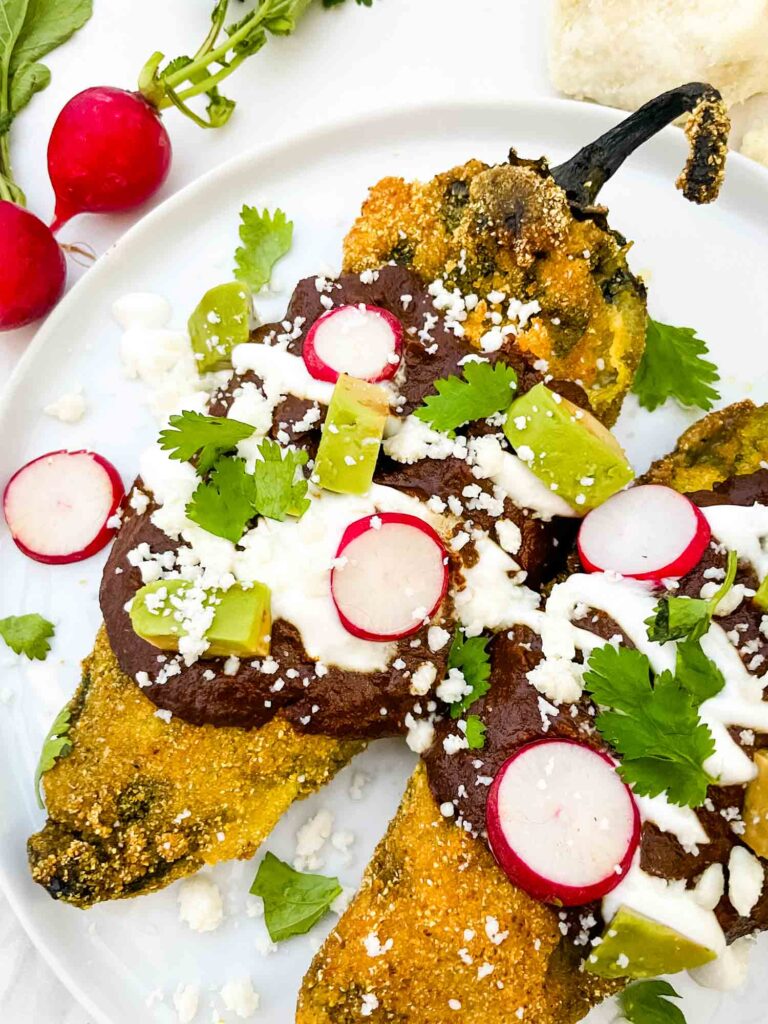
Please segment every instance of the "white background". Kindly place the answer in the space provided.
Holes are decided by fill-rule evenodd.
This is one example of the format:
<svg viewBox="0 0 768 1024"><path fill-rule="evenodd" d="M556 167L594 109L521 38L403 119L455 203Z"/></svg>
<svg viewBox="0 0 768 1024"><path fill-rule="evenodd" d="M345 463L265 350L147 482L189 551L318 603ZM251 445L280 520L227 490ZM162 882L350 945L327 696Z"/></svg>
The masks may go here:
<svg viewBox="0 0 768 1024"><path fill-rule="evenodd" d="M173 110L165 116L174 147L173 170L156 202L238 153L346 115L396 107L400 101L501 98L553 95L546 69L546 34L547 0L375 0L373 9L361 8L349 0L341 9L311 10L293 38L272 40L264 50L236 72L224 91L238 101L237 112L225 130L204 132ZM132 88L145 59L157 48L172 56L193 50L208 29L210 0L96 0L94 17L72 42L47 59L54 80L46 92L34 98L13 129L14 169L32 210L45 219L52 216L53 197L46 171L45 149L52 124L64 101L85 87L106 84ZM88 1019L37 956L0 895L0 1020L5 1024L86 1024ZM76 219L62 231L61 241L85 243L101 254L137 217L83 217ZM30 328L0 336L0 384L4 382L34 331ZM69 285L84 271L70 264Z"/></svg>

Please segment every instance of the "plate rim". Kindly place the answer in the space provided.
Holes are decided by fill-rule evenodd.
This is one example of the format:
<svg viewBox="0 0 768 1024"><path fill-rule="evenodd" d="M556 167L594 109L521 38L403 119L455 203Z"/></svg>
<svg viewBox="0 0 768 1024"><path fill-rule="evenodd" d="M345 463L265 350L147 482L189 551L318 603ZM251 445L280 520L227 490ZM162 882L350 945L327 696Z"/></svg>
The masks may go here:
<svg viewBox="0 0 768 1024"><path fill-rule="evenodd" d="M331 119L309 130L286 133L274 141L258 144L210 169L143 214L104 252L87 272L77 280L37 330L0 391L0 429L14 398L23 388L40 353L78 302L87 281L91 286L110 271L114 258L148 238L168 215L221 183L253 162L277 159L288 149L352 131L358 127L370 128L387 124L392 125L413 115L432 118L466 116L483 112L490 120L541 113L543 120L569 112L587 128L592 124L600 133L627 116L628 111L591 102L560 97L521 97L512 99L469 98L462 100L441 100L419 101ZM13 880L4 863L0 860L0 888L17 920L35 948L60 982L97 1024L113 1024L110 1019L68 970L31 910L23 907ZM731 149L728 155L728 172L741 178L735 188L751 182L768 193L768 168ZM657 137L680 139L680 131L674 124L664 128Z"/></svg>

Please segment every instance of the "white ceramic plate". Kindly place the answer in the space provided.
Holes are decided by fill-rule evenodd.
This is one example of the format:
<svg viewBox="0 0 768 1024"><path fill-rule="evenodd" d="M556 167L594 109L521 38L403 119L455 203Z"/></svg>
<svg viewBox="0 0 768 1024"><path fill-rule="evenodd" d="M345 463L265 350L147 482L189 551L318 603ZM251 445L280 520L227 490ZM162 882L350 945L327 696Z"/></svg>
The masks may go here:
<svg viewBox="0 0 768 1024"><path fill-rule="evenodd" d="M237 159L172 198L133 229L89 271L42 328L20 364L0 403L0 486L30 457L60 447L93 447L115 462L127 482L134 476L140 451L156 432L139 384L124 379L117 354L118 330L109 313L112 300L134 289L161 292L173 303L175 323L182 326L201 292L229 275L237 239L238 209L243 202L283 207L296 223L294 249L274 275L282 291L257 304L265 319L280 315L296 279L340 264L341 241L371 183L388 174L423 178L473 156L498 163L512 143L522 155L563 160L618 120L616 111L552 101L420 108L335 126ZM223 865L212 872L225 895L227 918L217 931L199 936L178 920L176 886L143 899L96 907L86 913L53 902L27 875L24 839L44 821L34 799L32 778L42 739L54 714L76 686L79 660L88 653L99 622L97 594L102 558L73 566L48 568L22 558L0 522L0 617L35 610L57 623L58 636L48 662L29 664L0 651L0 879L11 903L40 951L93 1017L104 1024L175 1021L171 995L178 984L201 984L199 1022L211 1021L213 1009L230 1022L217 991L229 978L250 975L263 1000L256 1019L264 1024L286 1024L291 1018L300 979L332 919L265 959L255 947L265 935L262 921L246 915L247 891L257 863ZM631 263L649 282L651 311L657 318L698 328L722 369L724 400L768 398L768 174L739 156L731 159L724 195L714 207L698 209L686 203L672 185L686 157L682 133L671 128L642 150L604 191L614 226L636 241ZM324 869L354 886L397 804L414 761L398 740L376 743L322 793L292 809L266 846L290 861L297 828L322 805L334 811L336 829L352 830L357 838L348 864L336 850L327 855ZM684 983L689 1024L764 1021L768 942L757 950L749 984L740 993L721 997ZM669 448L691 417L674 408L649 416L628 403L619 428L638 469ZM77 384L83 384L90 411L80 424L68 427L43 415L41 408ZM373 778L359 803L348 796L351 776L363 770ZM603 1006L591 1020L609 1020L615 1011ZM165 997L145 1004L156 989Z"/></svg>

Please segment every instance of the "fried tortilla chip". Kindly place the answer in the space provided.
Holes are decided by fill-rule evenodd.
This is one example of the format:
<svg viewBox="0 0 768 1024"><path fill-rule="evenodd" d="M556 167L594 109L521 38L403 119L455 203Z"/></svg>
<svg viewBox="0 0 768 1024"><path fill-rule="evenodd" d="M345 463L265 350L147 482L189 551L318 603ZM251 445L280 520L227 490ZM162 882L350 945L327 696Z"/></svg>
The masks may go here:
<svg viewBox="0 0 768 1024"><path fill-rule="evenodd" d="M313 961L302 986L297 1009L296 1024L350 1024L366 1019L404 1024L447 1024L459 1018L464 1024L522 1020L532 1024L571 1024L618 987L579 970L579 957L571 941L562 936L557 911L534 900L513 886L497 865L487 847L440 814L421 764L411 778L404 800L365 873L360 891ZM747 401L709 415L683 434L674 451L653 465L645 480L664 483L683 491L707 489L730 476L756 472L768 457L768 406L757 407ZM365 938L373 935L378 949L393 940L385 955L370 957Z"/></svg>
<svg viewBox="0 0 768 1024"><path fill-rule="evenodd" d="M71 752L42 777L49 817L45 827L27 841L32 877L54 897L85 908L99 901L148 893L212 863L235 858L250 858L291 804L325 784L364 744L299 733L278 717L259 730L192 726L174 717L169 723L158 717L157 709L129 677L121 672L102 628L91 656L85 661L82 681L72 701Z"/></svg>

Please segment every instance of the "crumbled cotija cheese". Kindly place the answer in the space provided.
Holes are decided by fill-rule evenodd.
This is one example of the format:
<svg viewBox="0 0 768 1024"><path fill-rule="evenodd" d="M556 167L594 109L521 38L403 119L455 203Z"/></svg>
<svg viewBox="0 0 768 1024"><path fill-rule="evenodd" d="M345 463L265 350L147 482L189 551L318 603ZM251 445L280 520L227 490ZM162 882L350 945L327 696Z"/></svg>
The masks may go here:
<svg viewBox="0 0 768 1024"><path fill-rule="evenodd" d="M223 919L223 903L219 888L211 878L204 874L198 874L180 883L177 899L179 904L179 916L193 931L202 932L212 931L219 927Z"/></svg>

